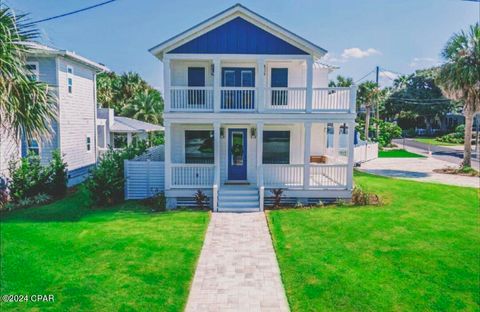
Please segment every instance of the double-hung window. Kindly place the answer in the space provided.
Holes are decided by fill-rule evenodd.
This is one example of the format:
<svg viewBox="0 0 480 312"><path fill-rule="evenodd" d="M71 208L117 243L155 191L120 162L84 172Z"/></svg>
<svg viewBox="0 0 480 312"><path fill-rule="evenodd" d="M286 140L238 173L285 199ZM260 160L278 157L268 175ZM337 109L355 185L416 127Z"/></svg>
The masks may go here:
<svg viewBox="0 0 480 312"><path fill-rule="evenodd" d="M40 147L37 140L33 139L29 139L31 140L27 140L27 150L29 154L33 154L39 156L40 154Z"/></svg>
<svg viewBox="0 0 480 312"><path fill-rule="evenodd" d="M88 136L86 138L86 145L87 151L91 151L91 138L92 137Z"/></svg>
<svg viewBox="0 0 480 312"><path fill-rule="evenodd" d="M263 164L290 164L290 131L263 131Z"/></svg>
<svg viewBox="0 0 480 312"><path fill-rule="evenodd" d="M39 66L38 62L27 62L25 66L25 67L28 72L27 74L29 79L33 81L39 81Z"/></svg>
<svg viewBox="0 0 480 312"><path fill-rule="evenodd" d="M67 66L67 85L68 93L71 94L72 94L73 90L73 78L74 74L73 67L69 66Z"/></svg>

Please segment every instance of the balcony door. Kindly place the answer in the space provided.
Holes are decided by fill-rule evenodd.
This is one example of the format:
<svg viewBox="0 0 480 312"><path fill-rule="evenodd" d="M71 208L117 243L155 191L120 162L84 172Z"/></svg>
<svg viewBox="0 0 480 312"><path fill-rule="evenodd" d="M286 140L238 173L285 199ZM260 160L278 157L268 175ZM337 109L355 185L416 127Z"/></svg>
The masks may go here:
<svg viewBox="0 0 480 312"><path fill-rule="evenodd" d="M205 105L205 90L202 88L205 87L205 67L188 67L188 88L189 86L188 95L188 106L196 106Z"/></svg>
<svg viewBox="0 0 480 312"><path fill-rule="evenodd" d="M271 88L288 88L288 68L271 68ZM280 90L272 90L271 97L271 106L284 106L288 105L288 90Z"/></svg>
<svg viewBox="0 0 480 312"><path fill-rule="evenodd" d="M222 91L222 109L235 109L239 110L246 109L254 109L254 103L255 91L246 89L243 90L239 87L247 88L251 88L255 87L255 68L222 68L222 87L228 88Z"/></svg>
<svg viewBox="0 0 480 312"><path fill-rule="evenodd" d="M247 179L247 129L228 129L228 179L235 181L242 181Z"/></svg>

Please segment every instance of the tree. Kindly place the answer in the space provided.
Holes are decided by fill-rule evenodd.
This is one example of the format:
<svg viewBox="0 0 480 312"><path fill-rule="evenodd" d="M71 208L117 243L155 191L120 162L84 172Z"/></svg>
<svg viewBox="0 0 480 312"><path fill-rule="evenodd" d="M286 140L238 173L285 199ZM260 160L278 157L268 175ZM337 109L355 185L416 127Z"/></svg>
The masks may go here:
<svg viewBox="0 0 480 312"><path fill-rule="evenodd" d="M38 38L38 32L34 25L26 23L26 15L16 15L7 7L0 7L0 128L1 132L19 139L22 135L29 139L49 138L51 134L51 123L55 116L54 98L47 85L32 79L32 74L26 67L26 58L31 48L27 42Z"/></svg>
<svg viewBox="0 0 480 312"><path fill-rule="evenodd" d="M400 117L398 116L423 117L427 130L431 131L433 119L452 111L454 107L454 103L443 96L442 92L435 80L437 75L438 70L434 69L426 69L424 70L418 70L413 74L397 78L394 83L394 88L385 102L385 106L386 114L391 116Z"/></svg>
<svg viewBox="0 0 480 312"><path fill-rule="evenodd" d="M128 116L135 119L156 124L161 124L162 122L163 100L160 94L157 90L149 89L137 94L136 94L134 98L129 101L122 111L122 116Z"/></svg>
<svg viewBox="0 0 480 312"><path fill-rule="evenodd" d="M353 79L350 77L344 77L340 75L339 74L336 78L336 81L332 80L329 83L329 87L349 87L353 85L354 83Z"/></svg>
<svg viewBox="0 0 480 312"><path fill-rule="evenodd" d="M480 113L480 27L478 22L470 27L469 33L462 31L452 36L443 49L442 56L447 62L441 66L438 77L438 81L447 97L463 102L463 113L465 117L464 152L463 167L471 167L471 146L473 118L476 113Z"/></svg>
<svg viewBox="0 0 480 312"><path fill-rule="evenodd" d="M369 131L370 119L371 111L373 106L381 100L382 92L375 82L371 81L367 81L362 83L358 86L357 99L357 106L364 105L365 107L365 119L364 136L366 141L368 141L369 135Z"/></svg>

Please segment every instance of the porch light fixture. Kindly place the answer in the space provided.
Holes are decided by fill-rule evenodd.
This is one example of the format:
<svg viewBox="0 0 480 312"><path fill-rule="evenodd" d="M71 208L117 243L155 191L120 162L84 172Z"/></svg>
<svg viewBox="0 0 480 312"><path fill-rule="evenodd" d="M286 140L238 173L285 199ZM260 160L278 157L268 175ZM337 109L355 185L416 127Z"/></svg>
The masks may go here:
<svg viewBox="0 0 480 312"><path fill-rule="evenodd" d="M214 64L211 64L211 76L214 76Z"/></svg>
<svg viewBox="0 0 480 312"><path fill-rule="evenodd" d="M256 138L256 128L253 128L252 126L251 131L251 138Z"/></svg>
<svg viewBox="0 0 480 312"><path fill-rule="evenodd" d="M220 130L220 137L223 139L225 136L225 128L221 127Z"/></svg>

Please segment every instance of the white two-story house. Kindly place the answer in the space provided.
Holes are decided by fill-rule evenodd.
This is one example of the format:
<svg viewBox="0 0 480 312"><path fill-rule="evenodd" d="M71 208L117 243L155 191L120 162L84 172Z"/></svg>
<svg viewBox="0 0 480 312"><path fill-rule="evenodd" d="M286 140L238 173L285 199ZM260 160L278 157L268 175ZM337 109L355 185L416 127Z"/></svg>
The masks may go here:
<svg viewBox="0 0 480 312"><path fill-rule="evenodd" d="M68 171L69 185L75 185L84 180L88 174L89 169L97 163L97 135L96 131L97 115L96 84L96 74L108 70L105 66L70 51L58 49L32 42L23 43L29 46L29 52L26 65L32 74L31 79L47 83L54 95L56 111L56 118L51 123L52 132L50 136L36 140L27 140L23 138L13 138L0 130L0 176L8 176L8 163L12 160L17 160L21 157L25 157L29 153L39 154L42 164L47 164L51 159L53 150L59 150L67 164Z"/></svg>
<svg viewBox="0 0 480 312"><path fill-rule="evenodd" d="M191 199L196 190L201 189L209 198L214 211L246 211L261 210L272 198L272 189L283 189L283 201L310 203L327 199L350 198L352 189L354 132L355 122L355 88L328 88L328 75L334 68L320 62L326 50L287 30L241 5L236 5L150 49L151 53L163 62L165 109L164 117L165 135L165 191L168 207L173 208Z"/></svg>

